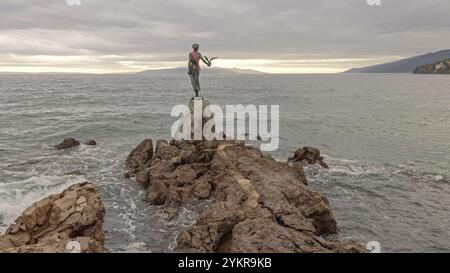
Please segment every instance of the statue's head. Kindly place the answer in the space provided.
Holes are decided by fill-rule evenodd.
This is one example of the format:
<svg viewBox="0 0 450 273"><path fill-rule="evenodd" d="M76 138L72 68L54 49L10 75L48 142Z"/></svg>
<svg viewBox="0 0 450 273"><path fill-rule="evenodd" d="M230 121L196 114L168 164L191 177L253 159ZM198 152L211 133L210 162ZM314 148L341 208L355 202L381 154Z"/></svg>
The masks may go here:
<svg viewBox="0 0 450 273"><path fill-rule="evenodd" d="M199 49L199 44L196 43L192 45L192 47L194 51L198 51Z"/></svg>

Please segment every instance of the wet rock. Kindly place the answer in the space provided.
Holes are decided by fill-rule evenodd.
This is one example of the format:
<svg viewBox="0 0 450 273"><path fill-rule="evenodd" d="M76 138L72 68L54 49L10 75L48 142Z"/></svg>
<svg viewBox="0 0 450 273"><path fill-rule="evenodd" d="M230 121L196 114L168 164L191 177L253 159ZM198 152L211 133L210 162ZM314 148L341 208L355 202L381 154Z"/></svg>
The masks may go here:
<svg viewBox="0 0 450 273"><path fill-rule="evenodd" d="M365 248L358 244L350 242L344 243L336 241L327 241L321 238L312 236L308 228L302 232L298 232L298 230L278 224L270 219L251 219L239 223L233 230L233 235L231 239L229 252L237 253L271 253L275 252L290 253L323 253L330 252L353 253L366 252Z"/></svg>
<svg viewBox="0 0 450 273"><path fill-rule="evenodd" d="M173 141L158 141L155 154L152 160L135 167L141 170L136 177L143 185L147 184L147 195L152 205L163 205L170 219L176 217L179 206L198 200L210 199L214 200L199 216L193 225L180 233L177 239L178 249L212 252L364 252L365 248L355 242L341 242L322 239L322 235L337 234L337 225L328 200L307 186L307 181L301 164L292 164L284 162L278 162L255 148L246 146L244 142L236 141Z"/></svg>
<svg viewBox="0 0 450 273"><path fill-rule="evenodd" d="M83 144L91 146L96 146L97 144L95 140L91 139L92 140L88 140Z"/></svg>
<svg viewBox="0 0 450 273"><path fill-rule="evenodd" d="M329 168L327 164L323 161L323 157L320 154L320 150L316 148L310 147L304 147L296 150L293 157L289 158L289 162L299 162L304 165L309 165L318 164L324 168L328 169Z"/></svg>
<svg viewBox="0 0 450 273"><path fill-rule="evenodd" d="M147 163L149 163L153 156L153 143L151 139L147 139L142 142L131 152L126 161L126 167L131 169L135 169L141 167L148 167Z"/></svg>
<svg viewBox="0 0 450 273"><path fill-rule="evenodd" d="M104 252L104 233L102 229L105 209L97 191L92 184L86 182L71 186L60 194L52 195L37 202L25 210L21 216L17 218L14 224L9 227L4 235L0 236L0 252L17 253L60 253L76 251L79 252Z"/></svg>
<svg viewBox="0 0 450 273"><path fill-rule="evenodd" d="M55 148L60 149L67 149L75 147L80 145L79 141L73 138L67 138L63 140L63 142L55 146Z"/></svg>
<svg viewBox="0 0 450 273"><path fill-rule="evenodd" d="M145 168L147 169L143 169L137 172L135 176L136 181L142 185L142 186L147 187L148 183L149 185L150 173L150 168Z"/></svg>
<svg viewBox="0 0 450 273"><path fill-rule="evenodd" d="M152 182L148 190L148 198L151 204L156 205L161 205L165 204L167 198L166 198L168 194L168 190L165 184L161 181L156 181Z"/></svg>

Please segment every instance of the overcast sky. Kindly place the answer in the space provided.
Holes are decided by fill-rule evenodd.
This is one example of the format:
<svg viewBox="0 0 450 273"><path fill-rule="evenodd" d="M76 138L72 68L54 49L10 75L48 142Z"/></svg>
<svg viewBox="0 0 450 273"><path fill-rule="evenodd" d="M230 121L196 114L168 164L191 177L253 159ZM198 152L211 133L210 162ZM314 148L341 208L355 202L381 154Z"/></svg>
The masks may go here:
<svg viewBox="0 0 450 273"><path fill-rule="evenodd" d="M0 71L16 71L39 72L43 71L108 73L137 71L147 69L184 66L193 42L198 42L201 46L200 51L207 56L218 56L217 66L249 68L276 73L324 73L339 72L349 68L369 65L433 51L450 48L450 0L381 0L382 6L369 6L366 0L279 0L275 1L261 0L81 0L81 5L67 5L78 0L0 0Z"/></svg>

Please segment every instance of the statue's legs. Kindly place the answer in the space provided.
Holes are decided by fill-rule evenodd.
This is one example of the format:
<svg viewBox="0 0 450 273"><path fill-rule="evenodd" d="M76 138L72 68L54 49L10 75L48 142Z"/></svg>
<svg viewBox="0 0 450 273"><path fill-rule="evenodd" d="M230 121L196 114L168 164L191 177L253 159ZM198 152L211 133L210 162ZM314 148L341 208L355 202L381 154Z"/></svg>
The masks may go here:
<svg viewBox="0 0 450 273"><path fill-rule="evenodd" d="M199 91L200 91L200 78L199 80L200 76L200 73L197 73L196 76L196 82L195 80L196 84L196 90Z"/></svg>
<svg viewBox="0 0 450 273"><path fill-rule="evenodd" d="M192 73L190 74L191 82L192 85L195 93L197 97L200 90L199 74L198 72L196 73Z"/></svg>

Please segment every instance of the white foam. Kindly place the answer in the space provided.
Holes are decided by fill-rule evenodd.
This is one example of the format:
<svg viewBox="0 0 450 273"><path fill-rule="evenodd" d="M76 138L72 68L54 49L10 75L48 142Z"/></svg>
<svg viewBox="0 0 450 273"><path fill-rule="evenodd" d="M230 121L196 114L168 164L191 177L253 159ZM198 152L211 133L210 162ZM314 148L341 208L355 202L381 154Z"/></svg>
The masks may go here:
<svg viewBox="0 0 450 273"><path fill-rule="evenodd" d="M52 194L59 193L68 187L74 184L86 181L85 177L77 176L52 176L40 175L38 176L34 176L24 180L10 183L0 183L0 232L3 233L9 225L13 223L18 216L27 208L35 202L40 200Z"/></svg>
<svg viewBox="0 0 450 273"><path fill-rule="evenodd" d="M149 250L144 242L134 242L136 243L132 243L125 246L123 251L119 251L121 252L126 253L151 253L151 251Z"/></svg>
<svg viewBox="0 0 450 273"><path fill-rule="evenodd" d="M427 178L428 178L436 182L444 181L444 177L443 175L435 174L425 174L424 177Z"/></svg>
<svg viewBox="0 0 450 273"><path fill-rule="evenodd" d="M347 166L334 166L333 168L329 169L329 172L334 173L346 174L351 175L357 176L360 175L365 175L378 174L384 171L383 170L383 169L372 167L358 166L354 166L351 165Z"/></svg>

